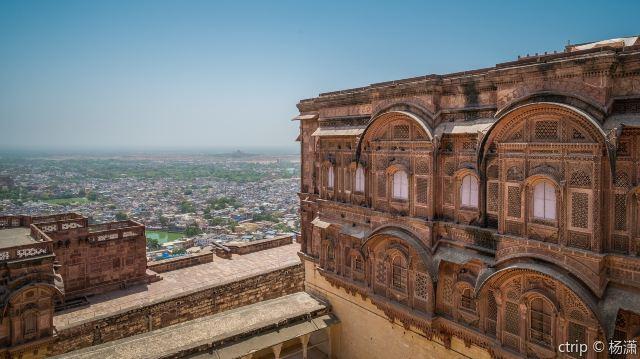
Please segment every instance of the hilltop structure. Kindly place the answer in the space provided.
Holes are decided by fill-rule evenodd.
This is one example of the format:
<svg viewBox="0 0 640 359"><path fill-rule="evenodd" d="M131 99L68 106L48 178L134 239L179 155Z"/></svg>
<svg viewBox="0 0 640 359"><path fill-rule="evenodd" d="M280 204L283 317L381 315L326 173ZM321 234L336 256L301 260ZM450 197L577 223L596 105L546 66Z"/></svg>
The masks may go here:
<svg viewBox="0 0 640 359"><path fill-rule="evenodd" d="M592 343L613 338L620 341L637 339L640 332L640 154L640 38L632 37L566 47L564 52L523 57L494 67L444 75L430 75L323 94L298 102L302 167L300 201L306 290L327 299L342 326L333 351L340 358L495 357L577 357L579 353L559 352L562 343ZM597 354L591 349L582 357L594 358Z"/></svg>
<svg viewBox="0 0 640 359"><path fill-rule="evenodd" d="M328 335L337 322L326 304L303 292L303 269L297 254L300 247L292 242L292 235L227 246L218 245L215 251L220 258L215 260L212 250L147 264L145 226L132 220L90 225L87 218L73 212L49 216L0 216L0 358L40 358L58 355L65 358L103 358L107 356L122 358L176 357L199 356L263 358L292 355L321 357L332 350Z"/></svg>

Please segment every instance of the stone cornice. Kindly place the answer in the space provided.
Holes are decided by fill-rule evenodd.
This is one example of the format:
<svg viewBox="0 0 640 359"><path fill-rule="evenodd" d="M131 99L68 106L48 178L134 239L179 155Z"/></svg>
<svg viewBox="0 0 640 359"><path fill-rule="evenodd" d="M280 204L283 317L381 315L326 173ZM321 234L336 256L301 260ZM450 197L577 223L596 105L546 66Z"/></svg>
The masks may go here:
<svg viewBox="0 0 640 359"><path fill-rule="evenodd" d="M467 84L472 84L479 93L492 92L499 86L511 85L535 78L545 79L545 81L564 80L580 77L606 76L612 78L617 78L629 76L638 76L639 70L633 69L615 72L619 63L634 63L640 61L640 51L632 49L619 50L606 47L602 48L574 53L563 53L532 56L515 61L498 64L493 67L442 75L430 75L373 84L363 87L332 92L322 93L318 97L302 100L297 105L301 112L314 111L324 108L371 103L373 101L405 96L451 94L462 95L463 91L455 91L456 87ZM588 69L583 68L585 61L589 63ZM559 71L558 75L552 71Z"/></svg>

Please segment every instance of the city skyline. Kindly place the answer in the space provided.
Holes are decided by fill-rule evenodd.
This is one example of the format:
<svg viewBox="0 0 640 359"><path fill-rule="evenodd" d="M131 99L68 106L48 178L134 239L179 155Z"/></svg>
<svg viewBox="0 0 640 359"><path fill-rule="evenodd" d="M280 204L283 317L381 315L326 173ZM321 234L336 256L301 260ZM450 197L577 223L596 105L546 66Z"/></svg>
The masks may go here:
<svg viewBox="0 0 640 359"><path fill-rule="evenodd" d="M102 3L61 2L52 3L4 2L0 5L0 44L4 50L0 60L0 149L49 151L120 150L192 150L269 148L280 147L289 152L296 152L297 123L288 121L297 112L294 106L298 99L313 97L322 92L432 73L442 74L489 66L535 52L562 51L567 41L577 43L638 34L632 17L640 5L630 2L609 3L593 1L578 9L568 4L536 3L428 4L408 2L398 4L277 2L273 4L216 2L191 2L187 5L170 2ZM615 15L619 21L605 23L597 20Z"/></svg>

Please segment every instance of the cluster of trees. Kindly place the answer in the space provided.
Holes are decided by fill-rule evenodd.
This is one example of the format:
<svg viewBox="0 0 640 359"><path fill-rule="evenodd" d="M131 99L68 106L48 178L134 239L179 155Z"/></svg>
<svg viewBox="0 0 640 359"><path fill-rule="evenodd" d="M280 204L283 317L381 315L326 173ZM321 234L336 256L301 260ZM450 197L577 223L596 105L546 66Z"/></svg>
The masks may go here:
<svg viewBox="0 0 640 359"><path fill-rule="evenodd" d="M150 251L154 251L162 249L162 247L158 240L154 238L147 238L147 246Z"/></svg>
<svg viewBox="0 0 640 359"><path fill-rule="evenodd" d="M236 198L232 198L223 196L218 198L209 200L207 209L212 210L219 210L224 209L228 207L238 208L242 205L241 204Z"/></svg>
<svg viewBox="0 0 640 359"><path fill-rule="evenodd" d="M40 200L44 201L62 199L85 198L90 201L98 201L98 194L92 191L87 191L82 188L76 193L69 190L62 191L58 191L56 186L54 184L47 192L35 194L30 192L29 190L20 186L9 188L0 188L0 200L10 200L15 203L20 203L32 200Z"/></svg>
<svg viewBox="0 0 640 359"><path fill-rule="evenodd" d="M182 201L179 206L180 212L183 213L192 213L196 212L196 208L194 203L190 201Z"/></svg>
<svg viewBox="0 0 640 359"><path fill-rule="evenodd" d="M230 228L233 231L237 225L236 221L230 218L218 217L212 217L214 218L210 218L208 222L212 226L226 226Z"/></svg>
<svg viewBox="0 0 640 359"><path fill-rule="evenodd" d="M197 223L194 222L186 227L185 232L184 232L186 237L192 237L197 235L203 233L202 231L197 224Z"/></svg>
<svg viewBox="0 0 640 359"><path fill-rule="evenodd" d="M116 220L119 221L123 221L128 219L128 216L126 212L122 211L118 211L115 216Z"/></svg>
<svg viewBox="0 0 640 359"><path fill-rule="evenodd" d="M281 215L277 213L269 212L265 210L263 210L259 213L254 213L252 217L252 221L256 222L257 221L267 221L275 223L279 223Z"/></svg>
<svg viewBox="0 0 640 359"><path fill-rule="evenodd" d="M277 223L273 228L278 231L281 232L294 232L294 229L283 223Z"/></svg>

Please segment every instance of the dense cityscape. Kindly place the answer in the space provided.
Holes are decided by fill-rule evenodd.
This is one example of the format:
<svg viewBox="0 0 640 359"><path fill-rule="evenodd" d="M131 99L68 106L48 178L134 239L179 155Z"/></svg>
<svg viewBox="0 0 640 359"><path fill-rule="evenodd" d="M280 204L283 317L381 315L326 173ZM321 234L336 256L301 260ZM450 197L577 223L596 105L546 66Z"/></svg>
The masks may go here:
<svg viewBox="0 0 640 359"><path fill-rule="evenodd" d="M129 219L142 223L147 227L148 250L162 258L207 246L210 242L251 241L297 231L299 224L296 207L299 182L299 159L294 155L258 155L238 151L227 154L199 154L69 155L42 156L28 155L6 155L0 158L0 215L14 214L39 215L67 212L75 212L87 217L92 224Z"/></svg>

